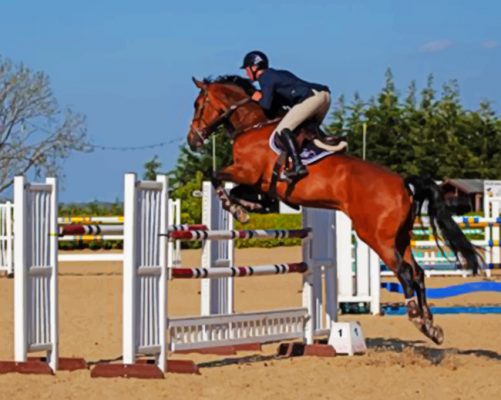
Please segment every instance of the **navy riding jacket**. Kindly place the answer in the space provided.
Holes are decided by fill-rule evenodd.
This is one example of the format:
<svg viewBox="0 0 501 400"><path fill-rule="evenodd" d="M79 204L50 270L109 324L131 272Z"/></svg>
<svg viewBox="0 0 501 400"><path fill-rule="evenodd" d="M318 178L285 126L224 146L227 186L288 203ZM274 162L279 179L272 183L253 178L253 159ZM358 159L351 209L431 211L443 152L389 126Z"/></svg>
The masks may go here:
<svg viewBox="0 0 501 400"><path fill-rule="evenodd" d="M258 79L263 96L259 103L263 109L268 110L272 107L273 101L275 97L279 97L281 105L292 106L300 103L313 94L312 90L321 91L330 91L327 86L319 84L307 82L299 78L290 72L285 70L277 70L268 68L260 75Z"/></svg>

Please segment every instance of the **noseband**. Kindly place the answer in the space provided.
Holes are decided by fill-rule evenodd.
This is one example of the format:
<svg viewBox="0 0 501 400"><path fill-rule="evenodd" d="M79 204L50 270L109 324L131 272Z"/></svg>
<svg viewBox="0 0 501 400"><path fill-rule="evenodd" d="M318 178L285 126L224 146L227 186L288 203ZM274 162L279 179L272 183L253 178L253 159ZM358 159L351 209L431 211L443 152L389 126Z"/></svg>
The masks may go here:
<svg viewBox="0 0 501 400"><path fill-rule="evenodd" d="M239 101L233 104L228 108L222 107L222 113L210 123L205 123L203 116L203 112L205 107L210 101L207 91L205 91L205 96L204 101L200 109L199 116L193 120L195 121L199 121L206 126L198 129L191 129L200 139L203 142L222 124L228 120L228 119L237 109L251 101L251 98L246 98Z"/></svg>

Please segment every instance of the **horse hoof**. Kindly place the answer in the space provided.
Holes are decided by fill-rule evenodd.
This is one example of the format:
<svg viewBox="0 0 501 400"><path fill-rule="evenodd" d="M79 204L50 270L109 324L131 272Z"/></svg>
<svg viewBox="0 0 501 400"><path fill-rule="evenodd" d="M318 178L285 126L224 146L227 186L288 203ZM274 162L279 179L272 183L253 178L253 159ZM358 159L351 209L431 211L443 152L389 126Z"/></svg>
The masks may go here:
<svg viewBox="0 0 501 400"><path fill-rule="evenodd" d="M434 326L430 320L424 320L420 318L412 318L411 321L418 329L422 333L427 337L433 341L434 343L439 345L443 343L444 339L444 333L443 329L439 326Z"/></svg>
<svg viewBox="0 0 501 400"><path fill-rule="evenodd" d="M249 222L250 218L249 214L242 210L239 210L235 215L235 217L240 223L245 224Z"/></svg>
<svg viewBox="0 0 501 400"><path fill-rule="evenodd" d="M440 345L443 343L444 339L444 333L443 329L439 326L434 326L430 328L429 334L430 339L436 344Z"/></svg>

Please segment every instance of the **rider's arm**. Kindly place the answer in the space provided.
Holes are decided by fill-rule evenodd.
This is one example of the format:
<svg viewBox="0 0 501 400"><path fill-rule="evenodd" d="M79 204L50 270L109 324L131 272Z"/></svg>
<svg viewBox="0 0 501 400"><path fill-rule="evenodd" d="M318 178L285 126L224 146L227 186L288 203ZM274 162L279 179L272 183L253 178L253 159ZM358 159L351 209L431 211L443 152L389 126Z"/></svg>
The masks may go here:
<svg viewBox="0 0 501 400"><path fill-rule="evenodd" d="M272 107L273 99L275 88L275 81L272 74L267 72L266 74L263 74L262 79L259 80L260 85L262 94L262 98L258 101L260 105L263 109L268 110Z"/></svg>

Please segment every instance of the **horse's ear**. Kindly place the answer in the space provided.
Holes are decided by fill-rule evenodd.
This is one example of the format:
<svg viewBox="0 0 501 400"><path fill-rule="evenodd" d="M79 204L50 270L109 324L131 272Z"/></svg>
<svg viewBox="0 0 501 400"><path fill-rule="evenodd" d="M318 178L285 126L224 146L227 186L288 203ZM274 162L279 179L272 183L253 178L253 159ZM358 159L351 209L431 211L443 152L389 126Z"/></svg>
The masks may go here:
<svg viewBox="0 0 501 400"><path fill-rule="evenodd" d="M192 79L194 83L198 88L203 90L206 89L206 84L202 81L197 80L195 77L192 77Z"/></svg>

